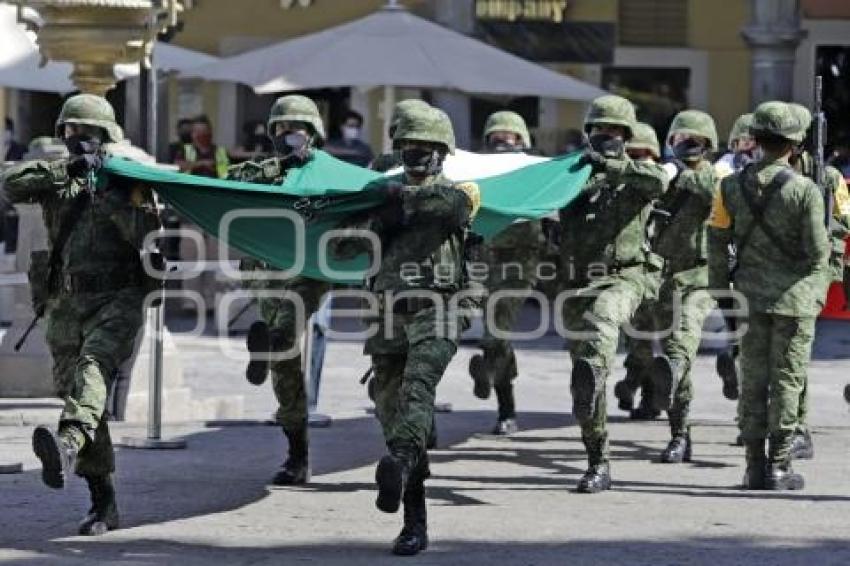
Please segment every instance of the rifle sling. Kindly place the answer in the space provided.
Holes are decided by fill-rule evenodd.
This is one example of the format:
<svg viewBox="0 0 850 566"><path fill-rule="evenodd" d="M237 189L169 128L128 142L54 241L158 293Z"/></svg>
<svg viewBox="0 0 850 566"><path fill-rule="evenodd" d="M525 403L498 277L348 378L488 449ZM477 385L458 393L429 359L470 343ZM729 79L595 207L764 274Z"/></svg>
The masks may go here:
<svg viewBox="0 0 850 566"><path fill-rule="evenodd" d="M802 255L791 249L786 244L770 226L765 219L765 213L774 196L779 193L781 188L795 174L789 167L779 171L766 187L759 203L749 187L746 176L749 172L740 179L741 193L753 217L753 222L737 244L737 253L739 258L749 242L756 228L759 227L782 253L791 258L800 259Z"/></svg>

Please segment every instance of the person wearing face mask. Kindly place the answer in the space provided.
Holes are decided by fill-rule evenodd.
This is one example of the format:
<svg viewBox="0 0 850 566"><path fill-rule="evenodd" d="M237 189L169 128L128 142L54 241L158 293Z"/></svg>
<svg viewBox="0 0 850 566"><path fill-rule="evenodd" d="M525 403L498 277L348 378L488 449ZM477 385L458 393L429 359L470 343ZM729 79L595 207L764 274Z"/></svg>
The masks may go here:
<svg viewBox="0 0 850 566"><path fill-rule="evenodd" d="M515 223L482 247L482 255L487 264L486 288L491 297L484 306L484 334L480 342L483 353L474 355L470 360L469 372L474 382L473 392L478 398L487 399L495 389L498 408L497 423L492 432L497 435L510 435L518 430L512 381L518 376L516 357L510 341L495 337L491 325L503 332L511 332L526 299L515 293L530 292L537 282L537 268L545 241L540 220ZM519 114L509 111L498 111L489 116L485 123L483 152L495 154L528 151L532 145L525 121ZM493 295L501 291L511 292L510 296Z"/></svg>
<svg viewBox="0 0 850 566"><path fill-rule="evenodd" d="M846 239L850 233L850 193L841 172L833 166L825 166L824 171L824 181L826 194L833 196L832 217L829 221L828 226L831 247L830 264L831 282L843 283L846 279L844 260L846 244ZM811 459L815 456L813 442L807 421L809 403L807 374L799 402L798 421L793 438L790 452L793 459ZM815 165L812 156L806 148L806 143L801 143L793 152L789 160L790 165L799 173L813 181L815 177ZM811 112L804 106L792 102L789 106L796 114L801 123L809 130L812 120Z"/></svg>
<svg viewBox="0 0 850 566"><path fill-rule="evenodd" d="M398 127L399 121L403 119L406 114L413 111L430 108L428 103L419 99L406 99L396 103L392 112L388 129L389 138L393 139L395 131ZM376 171L385 172L402 166L400 152L394 149L393 151L379 155L370 163L369 168Z"/></svg>
<svg viewBox="0 0 850 566"><path fill-rule="evenodd" d="M258 296L257 300L262 320L252 323L246 342L251 357L246 370L246 380L255 385L264 384L271 370L273 391L279 404L276 417L288 442L287 458L270 482L275 485L299 485L307 483L310 478L307 399L300 355L282 356L285 352L298 351L305 324L319 308L331 287L325 282L301 276L296 276L286 280L279 279L247 278L243 283L247 289L263 292L277 292L277 296ZM230 168L227 179L270 185L281 185L290 172L305 165L312 158L313 150L321 146L325 137L324 126L316 103L302 95L288 95L278 99L272 107L267 126L276 155L258 163L249 161ZM254 271L273 276L277 270L256 258L244 258L240 266L243 271ZM303 302L303 312L285 295L290 293ZM286 358L268 360L274 356Z"/></svg>
<svg viewBox="0 0 850 566"><path fill-rule="evenodd" d="M176 163L178 156L182 154L184 146L192 143L192 132L193 120L186 118L181 118L177 123L176 129L177 139L176 141L170 143L168 147L168 163Z"/></svg>
<svg viewBox="0 0 850 566"><path fill-rule="evenodd" d="M627 99L607 94L591 102L583 125L591 143L579 163L591 167L592 173L578 197L560 211L562 229L561 250L561 285L564 290L563 327L569 334L570 355L573 363L570 387L573 401L573 414L581 426L582 438L588 457L588 468L576 487L580 493L595 493L610 489L611 483L607 427L605 384L615 357L620 328L630 320L643 300L656 296L661 261L648 247L646 233L653 201L664 193L669 178L660 165L650 161L630 159L625 151L625 145L633 136L636 124L635 109Z"/></svg>
<svg viewBox="0 0 850 566"><path fill-rule="evenodd" d="M695 110L684 110L674 117L667 138L668 145L672 148L678 172L657 204L651 231L651 248L664 259L659 295L648 311L651 315L650 329L659 333L663 354L653 359L651 350L645 352L641 364L650 367L654 409L667 411L672 439L661 455L661 463L677 463L690 461L692 449L690 430L689 411L693 396L691 368L699 347L704 321L716 303L708 291L707 248L706 224L719 180L709 156L719 143L714 122L708 114Z"/></svg>
<svg viewBox="0 0 850 566"><path fill-rule="evenodd" d="M191 142L183 145L182 149L174 161L179 166L180 171L196 175L217 178L226 178L230 162L226 148L214 144L212 127L207 117L200 117L193 122L191 130Z"/></svg>
<svg viewBox="0 0 850 566"><path fill-rule="evenodd" d="M32 446L42 465L42 481L51 488L64 488L72 472L85 478L91 494L92 506L78 527L81 535L101 535L120 526L113 480L115 461L107 423L106 402L118 366L132 354L136 335L142 325L144 300L150 288L139 253L146 235L160 227L152 190L134 182L96 175L107 155L119 152L124 133L116 123L113 109L104 98L83 93L66 100L56 123L56 137L64 141L70 155L58 159L29 161L13 168L5 174L5 190L14 203L40 203L48 233L50 253L47 263L47 296L43 307L47 322L46 338L52 354L54 386L64 403L57 430L38 425L33 434Z"/></svg>
<svg viewBox="0 0 850 566"><path fill-rule="evenodd" d="M5 161L18 161L22 160L27 149L24 145L19 143L15 138L14 123L12 119L7 117L5 120L5 127L3 134L2 143L0 143L0 156L3 156Z"/></svg>
<svg viewBox="0 0 850 566"><path fill-rule="evenodd" d="M799 405L814 339L816 318L824 305L830 273L830 244L825 222L824 198L820 188L809 179L793 170L789 163L795 148L804 140L808 125L788 103L772 101L760 104L755 110L750 131L765 155L761 160L724 179L715 198L709 222L709 289L728 290L730 275L729 245L735 243L736 253L733 274L735 288L748 301L747 330L741 340L741 394L738 404L738 422L746 453L745 489L794 490L804 488L804 478L792 469L791 449L799 417Z"/></svg>
<svg viewBox="0 0 850 566"><path fill-rule="evenodd" d="M649 340L639 340L626 335L627 355L624 364L626 371L626 377L615 384L614 393L618 401L618 408L629 413L631 420L653 420L661 414L653 406L653 389L650 372L653 355L653 343ZM625 145L627 156L636 161L649 161L657 163L660 159L660 146L655 131L651 125L639 121L635 126L634 135ZM652 329L653 301L647 300L641 304L632 321L632 326L641 330ZM639 388L641 392L641 400L637 408L634 407L634 398Z"/></svg>
<svg viewBox="0 0 850 566"><path fill-rule="evenodd" d="M436 387L457 350L461 334L469 325L466 302L457 298L467 285L464 266L464 249L468 230L480 204L479 187L474 183L454 183L441 174L445 156L455 151L455 141L451 122L443 111L429 107L410 110L400 118L393 140L404 165L403 173L374 181L364 189L382 193L384 204L350 222L374 231L382 241L377 273L368 280L368 288L378 298L379 315L370 321L377 331L365 343L365 353L371 356L375 375L376 415L381 424L389 454L380 459L376 472L378 492L376 506L383 512L394 513L404 504L404 525L391 550L398 555L415 555L428 546L424 480L430 476L427 446L432 427ZM341 259L366 251L362 239L343 241L332 253Z"/></svg>
<svg viewBox="0 0 850 566"><path fill-rule="evenodd" d="M361 140L363 118L361 114L352 110L347 110L343 120L339 127L340 137L330 140L326 149L331 155L343 161L363 167L367 167L372 162L374 155L369 145Z"/></svg>
<svg viewBox="0 0 850 566"><path fill-rule="evenodd" d="M759 157L756 144L754 139L749 133L749 128L752 122L752 113L747 113L738 117L733 124L729 134L727 147L729 152L722 156L717 162L719 172L725 176L725 175L740 171L745 166Z"/></svg>

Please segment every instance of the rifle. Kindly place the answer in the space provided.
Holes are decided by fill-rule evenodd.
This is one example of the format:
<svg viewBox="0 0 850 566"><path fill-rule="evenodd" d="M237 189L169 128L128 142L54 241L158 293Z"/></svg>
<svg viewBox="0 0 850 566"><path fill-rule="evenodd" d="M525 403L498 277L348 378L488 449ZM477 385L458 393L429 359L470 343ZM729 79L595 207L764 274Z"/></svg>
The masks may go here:
<svg viewBox="0 0 850 566"><path fill-rule="evenodd" d="M834 198L831 189L825 178L824 147L826 136L826 120L822 105L822 76L818 75L815 79L814 90L814 101L813 124L812 129L814 150L813 154L814 168L813 175L814 181L823 192L825 216L825 224L828 230L833 216Z"/></svg>
<svg viewBox="0 0 850 566"><path fill-rule="evenodd" d="M36 312L34 317L18 341L14 346L14 351L17 352L21 349L31 333L36 326L39 320L43 317L44 313L44 306L40 306Z"/></svg>

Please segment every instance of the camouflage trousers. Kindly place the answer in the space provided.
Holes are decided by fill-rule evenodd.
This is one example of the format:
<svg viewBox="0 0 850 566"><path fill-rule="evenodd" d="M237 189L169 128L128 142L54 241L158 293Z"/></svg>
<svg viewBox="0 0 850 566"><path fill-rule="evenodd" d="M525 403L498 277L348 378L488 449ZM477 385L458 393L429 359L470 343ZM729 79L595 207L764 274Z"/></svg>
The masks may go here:
<svg viewBox="0 0 850 566"><path fill-rule="evenodd" d="M518 376L518 372L515 353L512 345L509 340L495 336L493 331L509 332L513 330L529 293L533 290L536 281L533 263L524 267L520 277L504 277L508 270L503 270L503 264L496 263L490 265L491 275L488 280L487 291L493 299L486 302L484 308L484 333L480 342L485 362L485 367L491 368L493 376L493 385L499 406L499 421L515 417L515 410L512 381ZM504 296L493 295L500 292L509 292Z"/></svg>
<svg viewBox="0 0 850 566"><path fill-rule="evenodd" d="M366 341L365 354L371 355L374 372L376 416L380 421L387 446L391 451L398 448L411 449L417 453L425 452L433 424L436 388L457 349L461 333L470 325L467 315L448 308L429 307L410 314L389 313L376 322L377 333Z"/></svg>
<svg viewBox="0 0 850 566"><path fill-rule="evenodd" d="M689 433L690 425L688 418L693 397L693 387L691 369L701 341L703 324L716 303L707 289L677 284L674 279L665 278L661 285L658 300L643 302L632 322L634 329L651 334L660 339L663 353L670 359L677 371L678 383L668 414L672 437L681 436ZM653 357L652 343L651 339L632 339L630 343L629 362L641 368L651 368Z"/></svg>
<svg viewBox="0 0 850 566"><path fill-rule="evenodd" d="M70 296L64 294L48 301L46 338L53 358L53 376L56 393L65 403L59 420L60 428L70 425L79 428L88 440L77 457L76 474L83 476L102 476L113 472L115 468L113 449L106 417L106 405L114 376L119 365L132 355L136 336L142 325L144 290L137 288L131 288L111 293L83 293Z"/></svg>
<svg viewBox="0 0 850 566"><path fill-rule="evenodd" d="M658 287L657 275L647 272L643 265L625 269L618 273L597 279L585 288L568 290L569 296L564 304L562 312L564 330L568 332L570 354L573 362L580 359L586 360L602 377L601 387L592 416L579 422L590 465L595 465L608 462L609 456L607 425L606 381L613 365L619 340L620 328L631 320L641 303L647 298L655 298Z"/></svg>
<svg viewBox="0 0 850 566"><path fill-rule="evenodd" d="M788 458L792 438L798 422L800 398L807 381L807 368L810 358L815 331L815 317L794 317L755 312L751 312L747 320L748 328L742 339L741 350L741 394L738 405L738 421L744 441L771 438L771 454L778 463Z"/></svg>
<svg viewBox="0 0 850 566"><path fill-rule="evenodd" d="M302 336L309 318L320 308L323 298L332 289L329 283L303 277L298 277L285 281L272 281L264 282L263 289L279 292L279 296L258 298L258 304L261 317L268 325L273 336L274 349L276 354L285 354L285 358L271 362L271 373L272 387L279 405L276 414L276 419L286 431L301 430L307 426L308 413L306 392L300 347Z"/></svg>

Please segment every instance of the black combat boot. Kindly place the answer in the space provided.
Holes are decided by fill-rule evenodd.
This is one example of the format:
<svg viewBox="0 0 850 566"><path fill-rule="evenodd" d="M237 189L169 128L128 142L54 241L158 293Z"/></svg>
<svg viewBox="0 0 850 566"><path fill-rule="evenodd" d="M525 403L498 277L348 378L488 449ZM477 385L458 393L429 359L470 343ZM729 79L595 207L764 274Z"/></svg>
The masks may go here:
<svg viewBox="0 0 850 566"><path fill-rule="evenodd" d="M586 359L576 359L573 365L570 387L573 401L573 415L580 422L591 419L594 415L597 400L602 391L605 376L604 369L593 367Z"/></svg>
<svg viewBox="0 0 850 566"><path fill-rule="evenodd" d="M247 338L247 347L250 359L246 371L246 377L250 384L259 386L265 382L268 377L270 364L268 357L271 352L271 334L267 323L263 321L256 321L250 326Z"/></svg>
<svg viewBox="0 0 850 566"><path fill-rule="evenodd" d="M680 368L678 367L678 363L664 355L654 357L651 373L653 384L653 407L659 411L667 411L673 403L673 398L678 386Z"/></svg>
<svg viewBox="0 0 850 566"><path fill-rule="evenodd" d="M42 480L49 487L56 489L64 488L66 478L73 472L78 452L83 447L79 439L83 437L82 433L78 433L70 427L62 430L58 433L54 433L50 428L40 425L34 430L32 440L33 451L42 463Z"/></svg>
<svg viewBox="0 0 850 566"><path fill-rule="evenodd" d="M655 409L653 405L654 401L653 386L652 378L648 376L641 382L641 397L638 407L630 412L630 420L648 421L657 419L662 413Z"/></svg>
<svg viewBox="0 0 850 566"><path fill-rule="evenodd" d="M784 433L771 434L769 446L768 464L766 474L765 488L769 490L801 490L804 486L804 480L803 476L793 471L789 449L791 442L791 435Z"/></svg>
<svg viewBox="0 0 850 566"><path fill-rule="evenodd" d="M283 430L286 436L289 444L287 459L273 478L271 484L280 486L297 485L303 485L309 482L311 473L308 455L308 433L306 427L291 431Z"/></svg>
<svg viewBox="0 0 850 566"><path fill-rule="evenodd" d="M609 465L607 462L600 464L590 465L586 472L579 481L577 487L577 492L591 494L596 493L610 489L612 484Z"/></svg>
<svg viewBox="0 0 850 566"><path fill-rule="evenodd" d="M766 479L765 475L767 463L765 452L765 439L759 439L745 442L746 468L742 483L742 488L750 490L760 490L765 489Z"/></svg>
<svg viewBox="0 0 850 566"><path fill-rule="evenodd" d="M378 490L376 501L376 507L380 510L387 513L395 513L400 506L411 472L415 468L418 458L418 454L415 448L405 446L392 448L391 453L381 458L377 467L375 477Z"/></svg>
<svg viewBox="0 0 850 566"><path fill-rule="evenodd" d="M426 549L428 545L427 524L427 512L424 481L430 474L428 468L427 455L422 454L416 470L412 473L403 497L404 515L404 525L400 533L394 541L392 550L393 554L403 556L413 556Z"/></svg>
<svg viewBox="0 0 850 566"><path fill-rule="evenodd" d="M813 459L814 455L814 448L811 433L806 429L797 429L792 439L790 455L792 459Z"/></svg>
<svg viewBox="0 0 850 566"><path fill-rule="evenodd" d="M692 457L692 448L690 434L683 434L672 438L668 445L662 452L660 460L663 463L675 463L690 462Z"/></svg>
<svg viewBox="0 0 850 566"><path fill-rule="evenodd" d="M631 385L627 378L617 382L614 387L614 394L618 401L618 407L620 410L632 413L634 412L634 399L636 391Z"/></svg>
<svg viewBox="0 0 850 566"><path fill-rule="evenodd" d="M515 404L513 392L513 384L509 382L506 384L501 384L494 387L496 394L498 405L498 421L491 434L502 436L509 436L518 431L518 426L516 420Z"/></svg>
<svg viewBox="0 0 850 566"><path fill-rule="evenodd" d="M737 363L733 350L729 349L719 353L716 359L716 371L722 381L722 392L725 398L736 401L739 397L739 383Z"/></svg>
<svg viewBox="0 0 850 566"><path fill-rule="evenodd" d="M116 501L114 487L110 475L105 476L86 476L85 479L88 484L91 496L92 506L87 514L80 523L78 531L80 535L95 536L102 535L111 530L119 528L119 516Z"/></svg>
<svg viewBox="0 0 850 566"><path fill-rule="evenodd" d="M470 359L469 366L469 373L474 382L473 394L480 399L488 399L491 393L493 378L492 373L489 369L487 360L485 356L481 354L476 354Z"/></svg>

